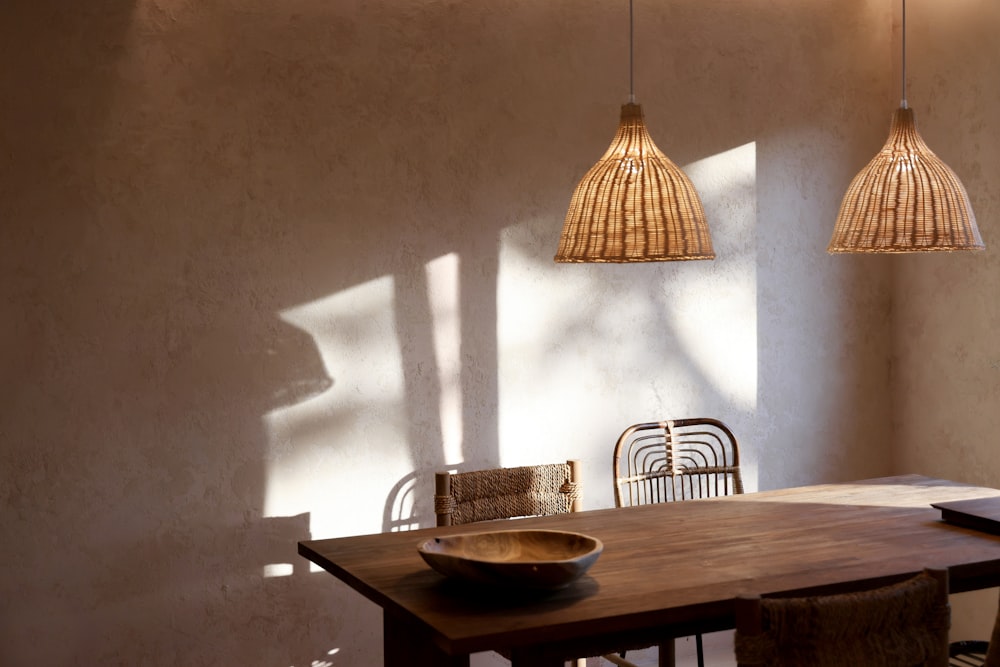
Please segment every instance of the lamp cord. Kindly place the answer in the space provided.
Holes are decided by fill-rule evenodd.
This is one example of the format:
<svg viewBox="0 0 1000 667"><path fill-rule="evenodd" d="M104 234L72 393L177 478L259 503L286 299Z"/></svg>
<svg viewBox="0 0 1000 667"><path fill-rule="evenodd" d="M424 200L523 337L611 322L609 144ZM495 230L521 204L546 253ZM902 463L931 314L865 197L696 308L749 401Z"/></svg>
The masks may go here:
<svg viewBox="0 0 1000 667"><path fill-rule="evenodd" d="M904 109L908 108L906 89L906 0L902 0L902 79L902 96L901 107Z"/></svg>
<svg viewBox="0 0 1000 667"><path fill-rule="evenodd" d="M634 81L634 27L633 4L633 0L629 0L629 92L629 104L635 104Z"/></svg>

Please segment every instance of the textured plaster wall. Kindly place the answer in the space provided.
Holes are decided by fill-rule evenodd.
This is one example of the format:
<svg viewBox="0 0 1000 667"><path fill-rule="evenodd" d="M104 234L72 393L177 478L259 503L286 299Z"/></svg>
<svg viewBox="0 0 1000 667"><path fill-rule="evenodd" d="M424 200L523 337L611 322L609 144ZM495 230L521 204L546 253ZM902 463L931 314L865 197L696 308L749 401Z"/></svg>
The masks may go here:
<svg viewBox="0 0 1000 667"><path fill-rule="evenodd" d="M824 252L843 188L884 138L892 57L889 8L874 0L805 3L789 0L637 0L636 86L655 140L691 174L704 197L719 256L715 262L626 267L556 266L551 261L572 187L610 141L627 92L627 4L594 0L364 1L9 0L0 5L0 363L4 379L0 404L0 665L208 665L369 667L381 654L380 612L295 554L295 540L429 525L431 476L436 469L583 458L589 508L611 505L610 450L619 432L633 421L703 414L723 417L742 438L750 489L886 474L902 465L892 442L889 365L892 262L828 257ZM985 147L984 119L998 103L986 87L987 63L960 32L947 38L968 43L968 85L950 87L947 66L924 75L944 97L972 90L986 107L948 99ZM968 283L989 264L939 264L952 284ZM976 151L980 183L992 182L988 158ZM924 316L918 299L912 315L953 327L939 311ZM927 121L952 117L941 98ZM948 294L940 305L982 311ZM1000 357L983 343L976 353L987 362ZM969 434L987 442L983 420Z"/></svg>
<svg viewBox="0 0 1000 667"><path fill-rule="evenodd" d="M995 297L1000 269L1000 155L995 124L1000 104L1000 81L995 77L1000 48L993 35L1000 24L1000 5L990 0L962 0L950 4L919 2L919 11L908 12L909 101L916 114L919 131L932 149L958 174L968 192L987 251L980 253L906 257L894 263L892 392L894 403L894 468L994 487L1000 486L1000 453L995 436L1000 430L1000 340L995 334L1000 323L1000 305ZM996 590L964 595L956 602L956 632L967 638L987 638L997 611Z"/></svg>

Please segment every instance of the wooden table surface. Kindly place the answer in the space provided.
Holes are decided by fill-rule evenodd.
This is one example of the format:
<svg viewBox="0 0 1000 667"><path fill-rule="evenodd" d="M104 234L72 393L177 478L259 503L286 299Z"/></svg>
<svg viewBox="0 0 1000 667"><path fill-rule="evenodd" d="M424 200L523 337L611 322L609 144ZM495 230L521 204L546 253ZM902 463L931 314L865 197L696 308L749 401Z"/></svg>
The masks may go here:
<svg viewBox="0 0 1000 667"><path fill-rule="evenodd" d="M556 666L566 659L656 644L669 638L733 627L732 599L739 594L779 595L844 591L896 581L928 567L948 567L953 593L1000 585L1000 536L943 523L930 503L1000 495L1000 490L966 486L921 476L909 475L848 483L811 486L716 499L581 512L573 514L372 535L300 542L298 551L384 609L385 665L465 666L468 653L500 649L510 651L515 667ZM514 528L562 529L594 536L604 543L604 552L587 574L567 589L539 597L507 592L487 592L446 579L423 563L416 545L432 536Z"/></svg>

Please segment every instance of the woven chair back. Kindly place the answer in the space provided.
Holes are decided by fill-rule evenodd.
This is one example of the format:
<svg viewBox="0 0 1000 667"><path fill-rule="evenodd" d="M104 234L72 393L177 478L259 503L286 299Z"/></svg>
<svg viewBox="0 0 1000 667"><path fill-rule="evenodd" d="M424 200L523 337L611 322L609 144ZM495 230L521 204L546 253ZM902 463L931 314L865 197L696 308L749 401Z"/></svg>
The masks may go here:
<svg viewBox="0 0 1000 667"><path fill-rule="evenodd" d="M922 667L948 667L948 634L950 619L947 570L924 570L921 574L900 583L861 592L801 598L780 598L740 597L735 600L736 620L735 651L738 667Z"/></svg>
<svg viewBox="0 0 1000 667"><path fill-rule="evenodd" d="M620 507L743 493L738 442L731 430L721 421L710 418L693 418L636 424L629 427L621 434L615 446L613 466L616 505Z"/></svg>
<svg viewBox="0 0 1000 667"><path fill-rule="evenodd" d="M529 516L543 516L580 510L581 497L579 482L581 462L572 460L565 463L491 469L454 473L436 473L435 513L438 525L456 525L482 521Z"/></svg>

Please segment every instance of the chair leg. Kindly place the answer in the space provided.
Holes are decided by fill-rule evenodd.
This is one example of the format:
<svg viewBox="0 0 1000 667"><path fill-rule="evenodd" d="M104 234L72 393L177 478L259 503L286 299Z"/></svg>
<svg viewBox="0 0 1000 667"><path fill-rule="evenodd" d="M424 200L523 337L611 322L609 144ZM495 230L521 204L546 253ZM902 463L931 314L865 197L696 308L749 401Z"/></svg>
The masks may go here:
<svg viewBox="0 0 1000 667"><path fill-rule="evenodd" d="M696 645L697 663L698 667L704 667L704 656L702 635L698 633L695 637L696 641Z"/></svg>

